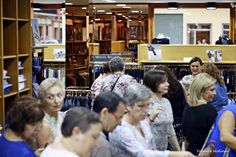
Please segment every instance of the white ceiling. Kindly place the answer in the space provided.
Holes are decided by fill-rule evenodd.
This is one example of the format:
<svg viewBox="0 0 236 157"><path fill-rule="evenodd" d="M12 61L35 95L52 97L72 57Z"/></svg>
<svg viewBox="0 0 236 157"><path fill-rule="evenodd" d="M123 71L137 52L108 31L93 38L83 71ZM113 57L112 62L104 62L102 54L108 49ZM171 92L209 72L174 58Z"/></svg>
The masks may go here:
<svg viewBox="0 0 236 157"><path fill-rule="evenodd" d="M117 1L114 3L162 3L173 2L172 0L147 0L149 1L145 0L114 0L112 1ZM230 2L236 3L236 0L175 0L174 2L185 3L204 3L209 2L226 3L232 3ZM83 1L88 1L86 0L34 0L35 3L47 3L51 4L60 3L64 3L66 1L73 1L77 3ZM90 0L89 0L90 3L110 3L108 2L112 0Z"/></svg>

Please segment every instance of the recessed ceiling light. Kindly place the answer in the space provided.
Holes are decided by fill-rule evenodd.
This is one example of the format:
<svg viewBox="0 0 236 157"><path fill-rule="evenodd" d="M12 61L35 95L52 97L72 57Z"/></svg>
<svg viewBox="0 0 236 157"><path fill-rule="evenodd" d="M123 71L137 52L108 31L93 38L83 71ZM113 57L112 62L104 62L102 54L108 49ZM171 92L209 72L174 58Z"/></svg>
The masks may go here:
<svg viewBox="0 0 236 157"><path fill-rule="evenodd" d="M119 13L117 15L121 16L123 14Z"/></svg>
<svg viewBox="0 0 236 157"><path fill-rule="evenodd" d="M106 12L104 11L106 10L97 10L97 12L102 13Z"/></svg>
<svg viewBox="0 0 236 157"><path fill-rule="evenodd" d="M42 10L39 8L35 8L32 10L37 11Z"/></svg>
<svg viewBox="0 0 236 157"><path fill-rule="evenodd" d="M106 14L110 14L109 15L113 13L111 12L106 12Z"/></svg>
<svg viewBox="0 0 236 157"><path fill-rule="evenodd" d="M65 5L73 5L73 3L65 3Z"/></svg>
<svg viewBox="0 0 236 157"><path fill-rule="evenodd" d="M216 4L213 2L209 2L205 5L207 5L206 9L209 10L216 10Z"/></svg>
<svg viewBox="0 0 236 157"><path fill-rule="evenodd" d="M118 4L115 6L121 7L125 7L127 5L125 4Z"/></svg>
<svg viewBox="0 0 236 157"><path fill-rule="evenodd" d="M83 10L86 10L88 8L86 7L82 7Z"/></svg>
<svg viewBox="0 0 236 157"><path fill-rule="evenodd" d="M177 4L176 2L172 2L168 3L168 9L171 10L177 10L178 9Z"/></svg>
<svg viewBox="0 0 236 157"><path fill-rule="evenodd" d="M123 6L125 7L121 7L124 8L131 8L131 6Z"/></svg>
<svg viewBox="0 0 236 157"><path fill-rule="evenodd" d="M139 11L137 10L133 10L130 12L135 13L139 13Z"/></svg>

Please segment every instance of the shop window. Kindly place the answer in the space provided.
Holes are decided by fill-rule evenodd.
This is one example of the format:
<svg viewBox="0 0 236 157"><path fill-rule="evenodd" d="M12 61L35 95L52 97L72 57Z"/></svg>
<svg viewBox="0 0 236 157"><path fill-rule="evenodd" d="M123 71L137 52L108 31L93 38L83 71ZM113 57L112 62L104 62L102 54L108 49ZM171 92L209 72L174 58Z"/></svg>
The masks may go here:
<svg viewBox="0 0 236 157"><path fill-rule="evenodd" d="M187 24L187 30L188 32L187 31L188 44L211 44L211 24Z"/></svg>

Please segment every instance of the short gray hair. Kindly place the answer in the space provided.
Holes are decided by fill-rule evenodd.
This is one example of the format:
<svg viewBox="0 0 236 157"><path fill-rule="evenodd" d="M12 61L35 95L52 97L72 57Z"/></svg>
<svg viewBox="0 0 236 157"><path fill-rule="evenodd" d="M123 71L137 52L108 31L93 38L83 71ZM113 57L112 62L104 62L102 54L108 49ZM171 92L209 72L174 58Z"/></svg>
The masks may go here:
<svg viewBox="0 0 236 157"><path fill-rule="evenodd" d="M126 104L132 106L137 102L138 102L146 100L150 98L151 98L152 94L153 94L151 90L145 86L137 83L136 83L134 84L133 84L127 87L124 93L124 96L123 96L125 100L126 100L128 104Z"/></svg>
<svg viewBox="0 0 236 157"><path fill-rule="evenodd" d="M38 94L39 92L39 97L42 102L44 102L44 100L46 97L47 90L48 90L53 87L56 86L60 87L63 95L65 95L65 87L63 83L58 79L54 78L48 78L44 80L43 80L40 85L39 87Z"/></svg>
<svg viewBox="0 0 236 157"><path fill-rule="evenodd" d="M124 69L124 65L125 67L124 62L124 60L120 57L113 57L109 62L109 67L112 73L119 71L123 71Z"/></svg>

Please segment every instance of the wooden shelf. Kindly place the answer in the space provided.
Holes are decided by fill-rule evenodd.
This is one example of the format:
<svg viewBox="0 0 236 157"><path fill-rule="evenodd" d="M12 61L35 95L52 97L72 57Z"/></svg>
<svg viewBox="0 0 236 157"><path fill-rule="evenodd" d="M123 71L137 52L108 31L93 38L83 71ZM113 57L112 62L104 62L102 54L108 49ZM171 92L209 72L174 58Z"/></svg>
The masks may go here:
<svg viewBox="0 0 236 157"><path fill-rule="evenodd" d="M30 88L25 88L19 91L19 93L21 93L25 92L30 91Z"/></svg>
<svg viewBox="0 0 236 157"><path fill-rule="evenodd" d="M65 69L70 71L73 70L82 70L87 69L87 66L80 66L82 67L69 68Z"/></svg>
<svg viewBox="0 0 236 157"><path fill-rule="evenodd" d="M86 41L66 41L66 43L72 43L70 44L75 43L86 43Z"/></svg>
<svg viewBox="0 0 236 157"><path fill-rule="evenodd" d="M16 58L16 55L6 55L8 56L3 56L3 59L12 59Z"/></svg>
<svg viewBox="0 0 236 157"><path fill-rule="evenodd" d="M0 19L1 23L0 32L0 59L1 57L0 64L0 75L2 79L3 71L6 70L9 77L11 78L7 80L9 84L11 84L10 90L10 94L4 94L4 88L3 79L0 83L1 94L0 103L0 123L5 129L5 121L6 123L5 117L6 113L10 110L13 105L15 100L20 96L27 95L32 95L32 55L31 42L32 38L31 33L31 0L1 0L0 5L1 15ZM26 80L25 83L25 89L19 91L19 71L18 66L20 62L23 68L21 72L24 76Z"/></svg>
<svg viewBox="0 0 236 157"><path fill-rule="evenodd" d="M6 20L11 21L16 21L16 18L4 17L1 19L8 21Z"/></svg>
<svg viewBox="0 0 236 157"><path fill-rule="evenodd" d="M17 95L17 92L12 92L3 96L5 97L3 98L6 98Z"/></svg>
<svg viewBox="0 0 236 157"><path fill-rule="evenodd" d="M52 62L65 63L65 60L61 60L49 59L44 59L44 62Z"/></svg>
<svg viewBox="0 0 236 157"><path fill-rule="evenodd" d="M18 21L23 22L29 22L29 19L19 19L18 17Z"/></svg>
<svg viewBox="0 0 236 157"><path fill-rule="evenodd" d="M22 57L27 57L31 55L27 54L20 54L17 56Z"/></svg>

